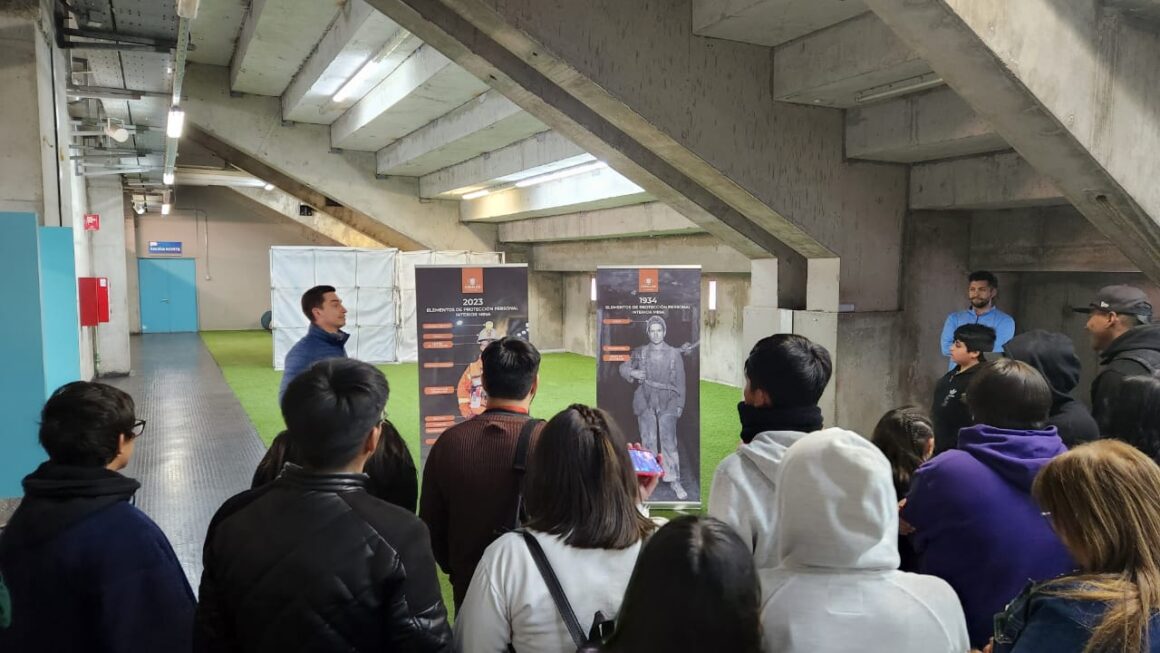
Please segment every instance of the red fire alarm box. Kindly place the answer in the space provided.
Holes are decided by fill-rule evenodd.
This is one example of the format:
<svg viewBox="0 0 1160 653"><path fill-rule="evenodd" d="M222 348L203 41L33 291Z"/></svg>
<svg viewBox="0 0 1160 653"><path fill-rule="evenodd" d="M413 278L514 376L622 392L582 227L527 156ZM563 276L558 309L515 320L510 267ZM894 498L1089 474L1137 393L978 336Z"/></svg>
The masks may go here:
<svg viewBox="0 0 1160 653"><path fill-rule="evenodd" d="M81 326L95 326L100 323L109 323L109 310L108 279L103 277L79 277L78 281L79 303L79 314Z"/></svg>

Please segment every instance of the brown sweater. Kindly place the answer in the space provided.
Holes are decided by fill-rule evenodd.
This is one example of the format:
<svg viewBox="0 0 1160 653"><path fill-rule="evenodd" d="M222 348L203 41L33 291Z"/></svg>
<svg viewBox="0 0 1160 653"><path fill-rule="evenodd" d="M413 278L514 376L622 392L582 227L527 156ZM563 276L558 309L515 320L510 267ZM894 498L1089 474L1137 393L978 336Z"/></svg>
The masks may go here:
<svg viewBox="0 0 1160 653"><path fill-rule="evenodd" d="M500 534L511 527L517 508L519 482L513 464L519 434L528 417L522 414L501 410L491 410L442 432L429 454L424 468L419 515L429 528L434 557L442 569L449 574L457 609L463 601L475 569L485 550ZM533 445L542 427L542 422L532 434Z"/></svg>

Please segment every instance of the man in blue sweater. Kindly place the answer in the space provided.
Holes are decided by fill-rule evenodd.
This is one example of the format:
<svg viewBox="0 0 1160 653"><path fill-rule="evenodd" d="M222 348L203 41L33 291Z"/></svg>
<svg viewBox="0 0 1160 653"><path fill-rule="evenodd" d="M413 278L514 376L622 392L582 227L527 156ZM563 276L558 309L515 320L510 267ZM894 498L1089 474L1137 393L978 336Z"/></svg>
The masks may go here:
<svg viewBox="0 0 1160 653"><path fill-rule="evenodd" d="M309 289L303 295L301 301L302 311L310 322L310 326L306 335L294 345L286 355L283 374L278 397L280 402L290 382L295 377L311 367L315 363L328 358L346 357L345 344L350 335L340 329L346 324L346 310L336 292L334 287L327 285L320 285Z"/></svg>
<svg viewBox="0 0 1160 653"><path fill-rule="evenodd" d="M49 398L42 411L38 439L50 458L23 480L24 497L0 538L0 651L116 651L122 653L188 653L192 648L195 597L167 538L152 520L131 504L140 483L119 473L127 464L146 423L135 418L133 399L123 391L101 383L75 382L61 387Z"/></svg>
<svg viewBox="0 0 1160 653"><path fill-rule="evenodd" d="M956 364L950 357L956 329L966 324L980 324L994 329L996 335L993 352L998 353L1003 352L1003 347L1015 334L1015 322L1013 318L996 307L995 301L999 288L998 280L993 273L986 271L974 271L969 276L968 296L970 308L949 314L944 324L941 336L941 350L944 356L948 357L948 369L953 369Z"/></svg>

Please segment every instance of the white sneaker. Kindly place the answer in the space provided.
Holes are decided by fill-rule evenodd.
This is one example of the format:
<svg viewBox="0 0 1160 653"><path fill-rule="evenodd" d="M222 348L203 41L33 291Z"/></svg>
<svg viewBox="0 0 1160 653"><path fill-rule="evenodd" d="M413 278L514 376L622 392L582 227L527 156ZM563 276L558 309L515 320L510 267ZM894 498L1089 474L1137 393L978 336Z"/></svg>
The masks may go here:
<svg viewBox="0 0 1160 653"><path fill-rule="evenodd" d="M674 481L669 484L671 488L674 492L678 500L685 500L688 495L684 489L679 482Z"/></svg>

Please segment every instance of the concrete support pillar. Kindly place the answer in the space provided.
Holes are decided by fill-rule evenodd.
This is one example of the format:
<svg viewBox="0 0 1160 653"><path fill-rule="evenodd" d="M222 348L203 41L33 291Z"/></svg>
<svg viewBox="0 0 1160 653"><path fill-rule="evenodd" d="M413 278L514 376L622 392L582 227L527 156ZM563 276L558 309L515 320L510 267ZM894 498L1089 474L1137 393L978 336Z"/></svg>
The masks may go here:
<svg viewBox="0 0 1160 653"><path fill-rule="evenodd" d="M126 375L131 371L129 336L130 329L128 281L125 229L125 211L124 196L119 177L94 177L88 179L88 202L90 213L100 214L100 230L90 232L93 270L94 276L107 277L109 284L110 322L96 326L96 376Z"/></svg>
<svg viewBox="0 0 1160 653"><path fill-rule="evenodd" d="M746 357L758 340L772 334L793 332L793 311L778 309L778 258L765 258L751 260L749 304L744 308L741 349L741 356ZM737 383L744 384L744 378L740 378Z"/></svg>

